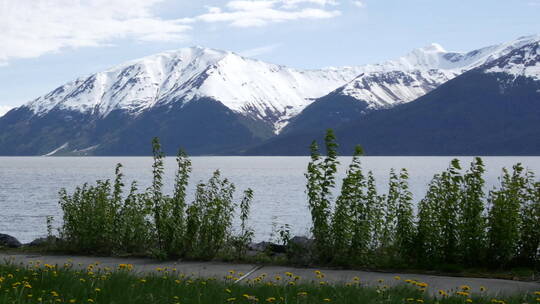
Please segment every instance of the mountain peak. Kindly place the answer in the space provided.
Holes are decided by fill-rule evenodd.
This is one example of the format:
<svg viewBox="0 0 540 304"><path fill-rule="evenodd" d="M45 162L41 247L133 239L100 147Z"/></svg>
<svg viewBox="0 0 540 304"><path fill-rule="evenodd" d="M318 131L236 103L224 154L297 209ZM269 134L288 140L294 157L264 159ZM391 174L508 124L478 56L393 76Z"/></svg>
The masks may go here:
<svg viewBox="0 0 540 304"><path fill-rule="evenodd" d="M432 43L428 45L419 49L421 51L428 53L445 53L447 52L440 44L436 43Z"/></svg>

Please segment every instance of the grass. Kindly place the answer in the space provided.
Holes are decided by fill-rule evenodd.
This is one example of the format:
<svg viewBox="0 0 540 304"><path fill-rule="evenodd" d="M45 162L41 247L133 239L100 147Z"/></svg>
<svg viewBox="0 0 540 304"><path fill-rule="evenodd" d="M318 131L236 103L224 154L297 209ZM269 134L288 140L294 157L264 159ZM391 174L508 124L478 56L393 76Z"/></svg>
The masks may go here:
<svg viewBox="0 0 540 304"><path fill-rule="evenodd" d="M228 303L293 303L297 304L334 303L409 303L466 304L470 303L487 304L509 304L540 303L540 295L517 295L513 297L497 299L486 297L479 291L473 292L463 285L460 293L440 292L438 297L430 296L429 286L421 282L403 282L393 287L384 286L382 282L376 287L365 287L357 278L346 284L330 285L324 282L324 273L315 272L312 283L301 283L300 278L291 273L285 273L281 276L271 278L265 275L235 284L234 280L243 274L232 272L224 274L222 278L193 278L169 268L159 269L152 275L142 275L129 264L121 264L115 269L100 266L99 263L88 265L73 265L69 261L63 265L55 265L41 264L37 261L27 266L10 264L0 264L0 303L158 303L205 304Z"/></svg>

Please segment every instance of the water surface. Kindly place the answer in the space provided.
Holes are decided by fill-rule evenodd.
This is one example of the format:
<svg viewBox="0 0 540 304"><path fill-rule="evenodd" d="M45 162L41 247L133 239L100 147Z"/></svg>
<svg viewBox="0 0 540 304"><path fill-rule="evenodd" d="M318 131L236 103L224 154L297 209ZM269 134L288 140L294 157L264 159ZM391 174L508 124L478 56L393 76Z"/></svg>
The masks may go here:
<svg viewBox="0 0 540 304"><path fill-rule="evenodd" d="M60 225L61 211L58 206L58 191L63 187L71 191L78 185L100 179L113 178L115 164L123 163L127 186L133 180L137 180L142 190L150 185L152 159L148 157L0 157L0 232L12 235L25 242L46 234L46 216L50 215L55 217L55 225ZM275 226L287 223L291 225L293 234L305 234L309 231L310 219L306 205L305 184L304 174L309 158L305 157L192 157L193 171L187 199L192 200L195 183L209 178L214 170L218 169L237 186L237 194L249 187L254 190L255 194L250 223L255 230L257 240L269 239ZM387 190L388 175L390 168L407 168L410 173L410 186L416 202L425 194L426 186L434 175L447 167L452 157L365 157L362 164L366 170L372 170L377 180L378 189L383 192ZM486 178L489 189L497 184L502 167L510 167L519 161L535 172L540 172L540 157L484 157L487 168ZM167 158L165 162L166 166L165 191L172 193L175 168L175 158ZM340 172L342 176L351 158L340 158L343 167ZM472 157L458 157L466 167L472 161Z"/></svg>

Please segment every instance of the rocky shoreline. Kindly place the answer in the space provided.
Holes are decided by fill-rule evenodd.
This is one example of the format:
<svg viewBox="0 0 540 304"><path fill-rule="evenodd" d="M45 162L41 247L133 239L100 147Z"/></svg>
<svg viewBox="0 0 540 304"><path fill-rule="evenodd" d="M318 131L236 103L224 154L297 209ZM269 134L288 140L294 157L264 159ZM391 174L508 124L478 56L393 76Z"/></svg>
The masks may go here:
<svg viewBox="0 0 540 304"><path fill-rule="evenodd" d="M49 237L44 237L38 238L28 243L21 243L16 237L6 234L0 234L0 248L8 248L15 249L25 247L37 247L55 243L61 240L55 236ZM248 246L247 255L250 256L255 256L261 253L265 253L271 256L281 255L285 255L287 251L287 246L266 241L256 243L252 243ZM313 244L313 240L302 236L297 236L289 239L289 245L301 250L303 257L301 258L307 258L311 253Z"/></svg>

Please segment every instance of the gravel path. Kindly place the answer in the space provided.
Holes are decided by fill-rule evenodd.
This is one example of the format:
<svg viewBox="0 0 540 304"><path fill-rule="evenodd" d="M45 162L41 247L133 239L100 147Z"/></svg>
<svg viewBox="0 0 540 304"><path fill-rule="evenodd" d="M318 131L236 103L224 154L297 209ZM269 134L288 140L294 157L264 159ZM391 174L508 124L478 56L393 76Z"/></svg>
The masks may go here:
<svg viewBox="0 0 540 304"><path fill-rule="evenodd" d="M328 283L340 283L353 282L354 278L358 277L361 283L372 286L401 284L408 279L429 284L428 290L434 295L440 290L450 291L456 290L462 285L467 285L471 287L473 293L480 292L481 287L485 287L489 296L497 296L540 291L540 283L495 279L454 277L419 274L385 273L349 270L340 270L267 266L262 267L254 264L235 264L211 262L163 262L151 259L131 258L92 257L66 256L52 256L12 254L0 253L0 262L25 263L38 260L43 263L63 265L70 259L75 266L85 267L89 264L99 262L102 267L116 268L118 264L132 264L136 272L143 273L149 273L156 272L156 268L176 268L178 272L197 277L211 277L222 278L226 276L231 269L248 275L243 279L252 279L266 273L268 279L277 276L285 277L285 273L289 272L299 276L306 282L314 281L318 284L322 280ZM321 279L316 278L315 273L318 269L323 272L325 278Z"/></svg>

